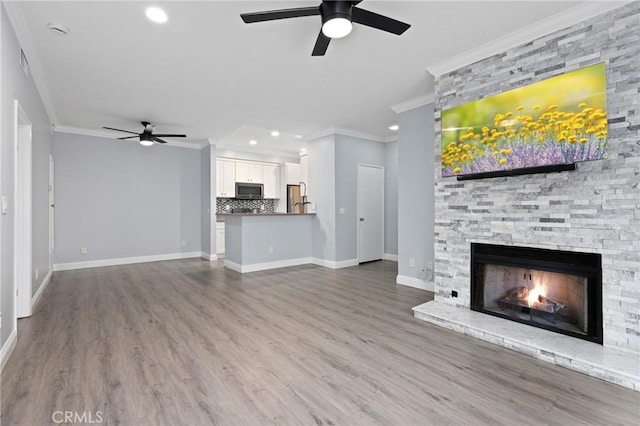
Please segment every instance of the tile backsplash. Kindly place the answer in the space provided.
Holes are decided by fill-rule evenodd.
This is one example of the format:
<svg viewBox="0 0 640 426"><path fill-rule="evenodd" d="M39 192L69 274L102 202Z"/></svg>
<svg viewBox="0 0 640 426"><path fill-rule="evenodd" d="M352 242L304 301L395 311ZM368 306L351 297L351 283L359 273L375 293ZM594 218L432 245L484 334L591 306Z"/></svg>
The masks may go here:
<svg viewBox="0 0 640 426"><path fill-rule="evenodd" d="M246 208L250 208L252 209L257 208L263 210L266 212L275 212L274 199L250 200L244 200L228 198L216 198L216 214L231 213L233 209Z"/></svg>

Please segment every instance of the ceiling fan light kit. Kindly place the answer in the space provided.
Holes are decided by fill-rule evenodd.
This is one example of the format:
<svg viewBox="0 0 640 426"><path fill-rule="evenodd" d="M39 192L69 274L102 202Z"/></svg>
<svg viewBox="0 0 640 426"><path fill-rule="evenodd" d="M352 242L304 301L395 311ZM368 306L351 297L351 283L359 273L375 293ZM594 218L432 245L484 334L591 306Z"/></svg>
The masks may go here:
<svg viewBox="0 0 640 426"><path fill-rule="evenodd" d="M324 35L330 38L340 38L344 37L350 33L352 29L352 22L351 11L353 6L351 2L343 1L324 1L320 6L320 12L322 20L322 31Z"/></svg>
<svg viewBox="0 0 640 426"><path fill-rule="evenodd" d="M275 10L240 14L246 24L252 23L317 15L321 15L322 25L312 52L312 56L323 56L326 52L331 39L344 37L350 33L354 22L360 24L398 35L404 33L410 26L409 24L372 12L356 7L362 0L353 0L335 1L323 0L319 7L310 7Z"/></svg>

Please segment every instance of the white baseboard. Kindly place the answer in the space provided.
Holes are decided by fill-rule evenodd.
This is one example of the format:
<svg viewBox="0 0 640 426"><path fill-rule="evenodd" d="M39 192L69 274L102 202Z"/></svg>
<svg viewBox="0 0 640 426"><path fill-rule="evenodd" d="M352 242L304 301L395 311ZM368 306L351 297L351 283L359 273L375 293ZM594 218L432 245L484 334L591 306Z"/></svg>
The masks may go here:
<svg viewBox="0 0 640 426"><path fill-rule="evenodd" d="M332 269L337 269L354 266L357 266L359 263L357 259L352 259L341 261L332 261L324 259L312 258L310 263Z"/></svg>
<svg viewBox="0 0 640 426"><path fill-rule="evenodd" d="M386 253L383 255L383 259L386 260L388 260L397 262L398 260L398 255L396 254L390 254Z"/></svg>
<svg viewBox="0 0 640 426"><path fill-rule="evenodd" d="M211 254L203 252L200 255L200 257L206 260L213 261L214 261L218 260L219 256L216 254Z"/></svg>
<svg viewBox="0 0 640 426"><path fill-rule="evenodd" d="M80 262L54 264L54 271L60 271L80 269L99 267L131 264L140 263L181 259L201 257L202 253L200 252L186 252L182 253L177 253L158 255L142 256L122 258L117 258Z"/></svg>
<svg viewBox="0 0 640 426"><path fill-rule="evenodd" d="M6 364L16 345L17 341L17 329L14 329L5 343L0 350L0 371L1 373Z"/></svg>
<svg viewBox="0 0 640 426"><path fill-rule="evenodd" d="M272 269L295 266L312 263L310 258L298 258L296 259L292 259L277 261L244 265L240 265L227 259L224 260L224 266L237 272L243 273L254 272Z"/></svg>
<svg viewBox="0 0 640 426"><path fill-rule="evenodd" d="M33 313L35 310L35 308L41 297L44 291L48 285L52 277L53 271L49 271L45 277L44 278L40 286L36 292L32 297L31 302L31 312Z"/></svg>
<svg viewBox="0 0 640 426"><path fill-rule="evenodd" d="M398 284L416 288L429 291L434 292L434 282L426 282L417 278L401 275L397 275L396 279L396 283Z"/></svg>

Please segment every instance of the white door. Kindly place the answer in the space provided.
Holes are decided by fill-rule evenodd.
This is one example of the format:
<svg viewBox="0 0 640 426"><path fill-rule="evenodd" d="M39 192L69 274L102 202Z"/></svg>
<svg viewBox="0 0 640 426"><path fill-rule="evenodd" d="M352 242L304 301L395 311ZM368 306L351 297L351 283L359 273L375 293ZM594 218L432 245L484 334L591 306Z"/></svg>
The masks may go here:
<svg viewBox="0 0 640 426"><path fill-rule="evenodd" d="M358 165L357 182L358 259L360 263L383 259L384 251L384 170L382 167Z"/></svg>
<svg viewBox="0 0 640 426"><path fill-rule="evenodd" d="M15 149L15 180L14 257L15 311L18 318L31 316L32 278L32 221L32 206L31 202L32 188L32 169L31 165L32 125L28 117L22 109L16 99L14 105L15 120L14 125Z"/></svg>

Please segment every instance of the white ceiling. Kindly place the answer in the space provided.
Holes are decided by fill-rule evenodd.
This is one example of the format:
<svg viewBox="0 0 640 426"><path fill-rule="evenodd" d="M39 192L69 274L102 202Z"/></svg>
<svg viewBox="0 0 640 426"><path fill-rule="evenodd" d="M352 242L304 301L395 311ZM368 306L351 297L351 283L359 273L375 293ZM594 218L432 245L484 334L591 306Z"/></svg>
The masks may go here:
<svg viewBox="0 0 640 426"><path fill-rule="evenodd" d="M384 141L395 134L387 128L396 122L396 115L389 107L414 98L426 96L433 91L433 79L427 68L584 3L573 1L363 1L360 7L410 23L412 27L401 37L358 25L347 38L332 41L325 57L312 57L311 52L321 24L318 16L246 25L240 18L240 13L273 9L317 5L319 1L225 1L167 2L129 1L9 2L7 6L54 124L96 130L104 126L137 130L142 119L156 123L158 133L180 132L189 135L188 141L231 139L246 147L249 138L262 138L261 147L282 151L299 150L296 140L281 143L285 138L263 138L264 132L274 129L290 135L310 135L331 127L347 129ZM169 14L169 21L161 26L145 18L145 7L158 3ZM57 35L47 30L50 22L60 23L69 29L68 37Z"/></svg>

